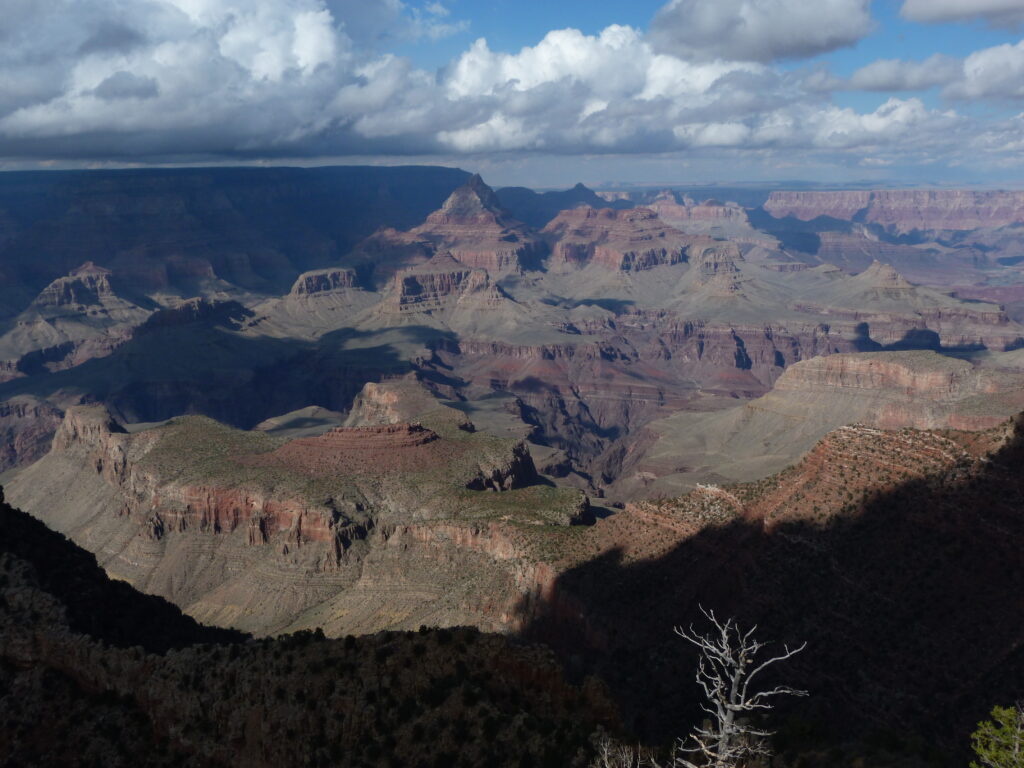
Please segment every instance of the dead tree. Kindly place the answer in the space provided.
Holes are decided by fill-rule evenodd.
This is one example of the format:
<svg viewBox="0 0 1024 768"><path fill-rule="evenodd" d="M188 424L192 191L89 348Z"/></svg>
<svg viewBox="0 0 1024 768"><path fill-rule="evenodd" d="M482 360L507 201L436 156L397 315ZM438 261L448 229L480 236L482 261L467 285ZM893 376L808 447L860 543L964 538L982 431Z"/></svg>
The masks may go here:
<svg viewBox="0 0 1024 768"><path fill-rule="evenodd" d="M806 643L791 649L786 644L778 655L768 656L761 652L769 645L754 639L755 626L744 633L732 618L723 623L717 619L714 613L701 607L701 611L715 628L708 635L697 635L692 625L687 629L676 627L675 633L697 647L701 653L696 679L705 696L701 707L712 719L693 731L687 739L679 739L673 764L678 768L737 768L760 756L770 755L766 740L774 733L752 725L751 719L773 708L772 698L781 695L805 696L808 692L781 685L759 691L756 682L759 675L771 665L788 659L805 648Z"/></svg>
<svg viewBox="0 0 1024 768"><path fill-rule="evenodd" d="M648 762L645 758L642 750L616 741L603 732L595 741L595 756L589 768L643 768Z"/></svg>

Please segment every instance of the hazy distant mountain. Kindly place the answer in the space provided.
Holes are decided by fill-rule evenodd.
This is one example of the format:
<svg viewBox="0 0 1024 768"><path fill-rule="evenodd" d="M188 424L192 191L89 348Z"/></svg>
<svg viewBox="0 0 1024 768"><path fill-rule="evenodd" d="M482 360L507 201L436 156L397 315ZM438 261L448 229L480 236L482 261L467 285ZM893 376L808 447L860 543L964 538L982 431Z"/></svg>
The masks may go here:
<svg viewBox="0 0 1024 768"><path fill-rule="evenodd" d="M584 205L596 208L624 209L633 207L633 203L628 200L607 200L581 183L577 183L573 188L562 191L550 191L539 193L524 187L507 187L498 189L496 193L502 204L514 217L537 229L543 228L561 211Z"/></svg>

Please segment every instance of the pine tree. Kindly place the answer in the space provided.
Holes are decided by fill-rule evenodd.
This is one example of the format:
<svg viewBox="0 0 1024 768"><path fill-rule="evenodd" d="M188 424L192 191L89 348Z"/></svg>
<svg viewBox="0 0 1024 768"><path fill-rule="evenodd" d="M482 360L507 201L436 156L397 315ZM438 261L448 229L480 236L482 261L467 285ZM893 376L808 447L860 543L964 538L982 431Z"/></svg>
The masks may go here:
<svg viewBox="0 0 1024 768"><path fill-rule="evenodd" d="M1024 706L1019 702L1015 707L994 707L991 713L992 720L982 721L972 736L972 745L978 761L972 761L971 768L1024 768Z"/></svg>

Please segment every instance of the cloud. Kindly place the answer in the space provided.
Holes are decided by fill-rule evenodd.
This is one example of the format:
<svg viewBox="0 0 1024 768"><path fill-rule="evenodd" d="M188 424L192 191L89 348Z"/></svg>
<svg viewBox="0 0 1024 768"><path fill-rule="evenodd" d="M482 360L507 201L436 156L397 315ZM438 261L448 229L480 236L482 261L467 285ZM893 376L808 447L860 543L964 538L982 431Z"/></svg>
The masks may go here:
<svg viewBox="0 0 1024 768"><path fill-rule="evenodd" d="M923 90L939 85L945 85L957 79L962 72L962 63L956 59L940 54L936 54L921 62L915 62L892 59L877 60L855 71L849 82L849 86L857 90L890 92Z"/></svg>
<svg viewBox="0 0 1024 768"><path fill-rule="evenodd" d="M976 123L953 112L930 109L917 99L891 98L868 112L834 106L829 93L839 82L823 68L786 70L758 60L821 46L844 10L847 40L855 39L860 22L867 26L866 2L823 0L815 12L825 32L810 34L797 5L789 24L811 37L797 44L762 18L769 0L745 17L760 24L768 40L758 53L683 56L666 50L660 40L630 26L612 25L595 35L572 29L555 30L514 54L493 50L484 39L477 40L440 72L428 72L389 52L398 41L431 36L424 23L458 24L444 3L389 0L269 0L241 5L234 0L53 0L49 3L8 0L0 31L0 149L7 158L163 160L389 155L435 156L548 154L622 156L681 153L689 158L794 156L879 165L900 154L929 162L970 151L996 154L1012 144L1012 121L978 145L970 141L981 133ZM937 80L936 70L954 74L945 89L961 98L1012 97L1018 47L1009 46L969 56L959 69L945 59L925 62L875 62L853 76L861 89L912 90ZM755 4L722 1L741 15ZM713 16L718 6L700 6Z"/></svg>
<svg viewBox="0 0 1024 768"><path fill-rule="evenodd" d="M911 21L931 23L944 22L967 21L982 19L994 26L1013 26L1024 22L1024 0L904 0L900 14Z"/></svg>
<svg viewBox="0 0 1024 768"><path fill-rule="evenodd" d="M139 77L123 70L117 72L103 80L91 93L106 101L121 99L144 99L155 98L158 94L158 86L155 79L147 77Z"/></svg>
<svg viewBox="0 0 1024 768"><path fill-rule="evenodd" d="M1024 40L1014 45L1006 44L988 48L971 54L964 61L960 78L948 86L943 94L954 99L1024 99Z"/></svg>
<svg viewBox="0 0 1024 768"><path fill-rule="evenodd" d="M661 52L689 59L708 60L720 59L762 61L809 57L854 44L868 33L872 26L868 0L732 0L672 0L657 13L651 27L652 38Z"/></svg>
<svg viewBox="0 0 1024 768"><path fill-rule="evenodd" d="M356 90L400 92L410 86L436 87L427 75L396 66L385 49L403 40L440 36L462 24L445 16L441 2L422 8L396 0L269 0L242 4L229 0L138 0L116 4L105 0L52 0L46 3L11 0L0 23L0 146L7 156L134 155L253 153L304 154L333 144L335 151L361 151L379 141L359 127L375 123L372 115L328 109L345 103L338 95ZM373 84L368 79L401 70L404 81ZM436 146L433 126L416 140L421 149ZM136 100L130 111L123 108L123 100Z"/></svg>
<svg viewBox="0 0 1024 768"><path fill-rule="evenodd" d="M848 81L832 83L834 88L886 92L923 90L936 86L943 86L942 94L946 99L956 101L1012 101L1024 99L1024 40L1016 44L1004 44L976 51L961 60L938 54L920 62L889 59L875 61L854 72Z"/></svg>

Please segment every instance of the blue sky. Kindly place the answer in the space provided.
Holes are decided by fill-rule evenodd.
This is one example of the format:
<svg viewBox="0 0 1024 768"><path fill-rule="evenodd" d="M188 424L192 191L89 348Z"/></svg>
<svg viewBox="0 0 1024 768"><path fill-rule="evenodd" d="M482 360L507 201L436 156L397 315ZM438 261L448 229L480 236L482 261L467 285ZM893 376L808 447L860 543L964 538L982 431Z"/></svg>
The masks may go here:
<svg viewBox="0 0 1024 768"><path fill-rule="evenodd" d="M1024 0L546 0L250 0L57 0L44 4L15 0L0 20L0 168L207 163L441 163L479 170L494 182L546 186L609 182L695 182L788 179L934 184L1017 184L1024 176Z"/></svg>
<svg viewBox="0 0 1024 768"><path fill-rule="evenodd" d="M612 23L646 29L658 10L665 4L663 0L644 0L600 2L593 0L565 0L558 2L539 0L455 0L448 5L453 19L465 22L465 28L440 40L424 38L396 46L395 51L407 56L425 69L440 69L455 59L477 38L484 37L492 49L510 53L535 44L550 30L571 27L593 36ZM983 20L922 24L901 18L898 0L875 0L871 7L875 23L872 33L855 44L802 61L783 62L782 68L793 69L812 64L828 65L838 76L849 77L857 69L876 59L898 58L924 60L936 52L956 57L965 57L977 50L1006 43L1016 43L1022 38L1016 28L991 26ZM873 109L885 101L886 95L851 91L837 93L836 102L860 109ZM942 105L938 88L912 92L932 106ZM1001 104L1000 109L1011 110L1013 104Z"/></svg>

